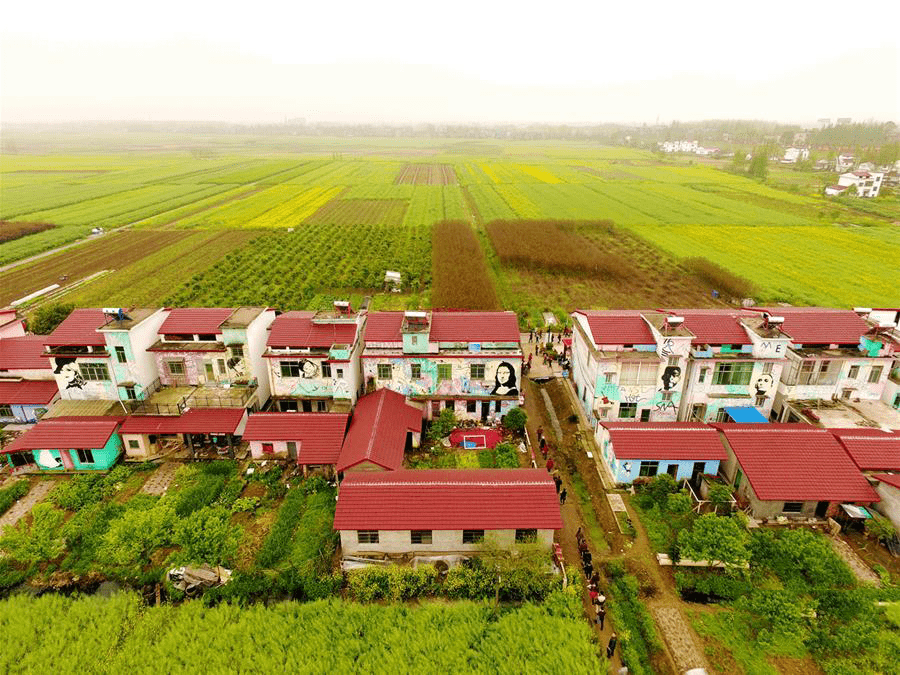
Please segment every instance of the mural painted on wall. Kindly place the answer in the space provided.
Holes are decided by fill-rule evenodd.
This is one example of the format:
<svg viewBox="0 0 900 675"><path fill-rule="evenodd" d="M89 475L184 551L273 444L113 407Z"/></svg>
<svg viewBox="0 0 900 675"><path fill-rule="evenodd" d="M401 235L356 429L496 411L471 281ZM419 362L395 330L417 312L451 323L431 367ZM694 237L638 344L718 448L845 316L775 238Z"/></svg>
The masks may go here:
<svg viewBox="0 0 900 675"><path fill-rule="evenodd" d="M774 379L772 375L767 373L765 373L756 378L754 383L755 395L758 396L768 396L774 386Z"/></svg>
<svg viewBox="0 0 900 675"><path fill-rule="evenodd" d="M83 389L85 382L78 368L75 358L55 357L56 366L54 373L62 376L66 383L66 389L76 388Z"/></svg>
<svg viewBox="0 0 900 675"><path fill-rule="evenodd" d="M226 363L229 373L233 375L237 379L245 378L248 377L248 372L244 358L233 356L227 359Z"/></svg>
<svg viewBox="0 0 900 675"><path fill-rule="evenodd" d="M681 367L677 366L667 366L664 370L662 377L663 390L668 392L674 390L677 386L681 379L682 371Z"/></svg>
<svg viewBox="0 0 900 675"><path fill-rule="evenodd" d="M55 469L56 468L63 468L63 462L61 458L49 450L44 449L39 451L37 454L36 460L39 465L45 468Z"/></svg>
<svg viewBox="0 0 900 675"><path fill-rule="evenodd" d="M504 396L518 396L518 392L515 368L508 362L504 361L499 364L495 371L495 388L491 391L491 395Z"/></svg>

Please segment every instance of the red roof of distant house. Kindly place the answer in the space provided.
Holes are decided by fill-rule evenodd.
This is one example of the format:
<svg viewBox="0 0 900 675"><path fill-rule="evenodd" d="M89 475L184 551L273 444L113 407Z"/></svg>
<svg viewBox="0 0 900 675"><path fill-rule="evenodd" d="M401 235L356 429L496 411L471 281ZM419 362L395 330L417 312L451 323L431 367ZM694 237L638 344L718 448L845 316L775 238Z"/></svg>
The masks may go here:
<svg viewBox="0 0 900 675"><path fill-rule="evenodd" d="M121 433L141 434L174 434L183 433L236 434L246 410L242 408L193 408L178 416L144 416L136 415L128 417L124 422L121 429Z"/></svg>
<svg viewBox="0 0 900 675"><path fill-rule="evenodd" d="M59 392L56 380L41 380L35 381L24 380L20 381L0 381L0 403L9 404L39 405L49 403Z"/></svg>
<svg viewBox="0 0 900 675"><path fill-rule="evenodd" d="M355 322L327 323L317 323L312 321L313 312L290 311L279 315L272 324L267 345L275 347L294 347L329 348L335 344L342 344L353 345L356 339L357 327Z"/></svg>
<svg viewBox="0 0 900 675"><path fill-rule="evenodd" d="M873 477L878 480L898 489L900 489L900 474L890 474L883 473L879 474L874 474Z"/></svg>
<svg viewBox="0 0 900 675"><path fill-rule="evenodd" d="M398 469L402 465L408 431L421 432L423 411L406 403L406 399L403 395L386 388L382 388L376 392L360 398L355 407L337 465L337 471L343 471L367 460L388 470Z"/></svg>
<svg viewBox="0 0 900 675"><path fill-rule="evenodd" d="M576 313L585 315L594 345L651 345L657 342L648 324L644 319L640 310L626 311L590 311L580 310Z"/></svg>
<svg viewBox="0 0 900 675"><path fill-rule="evenodd" d="M847 429L828 429L832 434L836 436L859 468L865 470L876 470L887 471L900 470L900 432L887 432L880 429L868 428L849 428Z"/></svg>
<svg viewBox="0 0 900 675"><path fill-rule="evenodd" d="M246 441L292 441L299 442L298 451L298 464L335 465L339 458L349 415L345 414L284 412L286 413L257 413L250 415L242 437Z"/></svg>
<svg viewBox="0 0 900 675"><path fill-rule="evenodd" d="M168 315L159 330L159 334L222 334L220 326L235 310L228 308L175 308L170 310Z"/></svg>
<svg viewBox="0 0 900 675"><path fill-rule="evenodd" d="M692 344L724 345L722 344L743 345L752 344L746 329L739 322L740 317L753 316L749 313L731 310L703 310L691 309L689 310L668 310L674 315L685 318L683 326L696 336L692 341Z"/></svg>
<svg viewBox="0 0 900 675"><path fill-rule="evenodd" d="M520 337L516 315L512 312L477 312L462 311L458 312L431 312L429 340L436 342L512 342L519 343ZM376 312L369 315L366 326L365 335L366 343L402 341L401 328L404 316L403 312Z"/></svg>
<svg viewBox="0 0 900 675"><path fill-rule="evenodd" d="M829 430L802 424L713 424L722 430L752 488L760 500L789 501L832 501L865 502L879 501L878 497L848 454Z"/></svg>
<svg viewBox="0 0 900 675"><path fill-rule="evenodd" d="M860 170L852 172L852 174L858 177L867 178L865 177L869 177L872 175L867 171L858 171Z"/></svg>
<svg viewBox="0 0 900 675"><path fill-rule="evenodd" d="M120 418L95 418L88 420L77 418L57 418L40 421L31 429L20 436L0 451L5 454L14 452L38 449L94 449L104 447L119 425Z"/></svg>
<svg viewBox="0 0 900 675"><path fill-rule="evenodd" d="M401 470L389 472L363 472L347 474L341 484L334 521L334 529L398 530L527 529L560 529L563 523L554 483L545 469L491 469L449 470L424 470Z"/></svg>
<svg viewBox="0 0 900 675"><path fill-rule="evenodd" d="M781 329L795 344L859 344L861 338L872 328L854 312L849 310L810 307L806 308L793 307L789 308L776 307L765 310L776 316L782 316L785 320Z"/></svg>
<svg viewBox="0 0 900 675"><path fill-rule="evenodd" d="M601 425L609 431L616 459L714 460L725 460L727 455L716 429L705 424L680 422L642 423L628 423L602 422Z"/></svg>
<svg viewBox="0 0 900 675"><path fill-rule="evenodd" d="M101 309L75 309L57 327L50 335L43 338L43 344L50 346L105 346L105 340L103 335L96 330L105 325L108 321L106 316Z"/></svg>
<svg viewBox="0 0 900 675"><path fill-rule="evenodd" d="M848 186L833 185L829 185L828 187L827 185L827 189L837 190L838 191L842 191L848 189Z"/></svg>
<svg viewBox="0 0 900 675"><path fill-rule="evenodd" d="M47 336L33 335L27 335L19 337L0 339L0 370L20 370L24 369L31 370L38 369L51 371L50 362L42 356L45 352L44 343Z"/></svg>

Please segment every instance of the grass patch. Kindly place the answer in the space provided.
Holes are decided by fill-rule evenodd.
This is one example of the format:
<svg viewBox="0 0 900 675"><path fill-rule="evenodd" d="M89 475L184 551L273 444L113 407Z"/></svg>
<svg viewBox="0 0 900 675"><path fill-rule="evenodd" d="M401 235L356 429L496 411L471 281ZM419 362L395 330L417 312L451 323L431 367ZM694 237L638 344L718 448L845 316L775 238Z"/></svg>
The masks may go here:
<svg viewBox="0 0 900 675"><path fill-rule="evenodd" d="M590 540L598 551L606 552L610 550L610 546L605 537L605 533L598 520L589 491L580 475L577 472L572 474L572 487L578 499L585 524Z"/></svg>

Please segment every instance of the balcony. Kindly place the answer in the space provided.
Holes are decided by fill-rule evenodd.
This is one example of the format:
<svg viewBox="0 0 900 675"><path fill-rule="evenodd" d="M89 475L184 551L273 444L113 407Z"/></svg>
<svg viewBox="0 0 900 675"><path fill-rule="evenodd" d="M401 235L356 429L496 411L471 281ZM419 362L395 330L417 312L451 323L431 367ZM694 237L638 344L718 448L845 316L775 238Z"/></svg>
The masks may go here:
<svg viewBox="0 0 900 675"><path fill-rule="evenodd" d="M217 385L162 387L145 400L125 402L132 415L180 415L189 408L245 408L254 398L258 388L256 384L226 386Z"/></svg>

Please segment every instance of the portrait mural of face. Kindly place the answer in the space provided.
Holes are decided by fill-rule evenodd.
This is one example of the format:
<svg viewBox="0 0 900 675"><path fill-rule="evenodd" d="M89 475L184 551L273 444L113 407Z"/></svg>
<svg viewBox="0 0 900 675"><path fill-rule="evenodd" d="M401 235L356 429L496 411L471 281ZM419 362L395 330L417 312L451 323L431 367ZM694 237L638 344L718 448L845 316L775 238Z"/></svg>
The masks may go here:
<svg viewBox="0 0 900 675"><path fill-rule="evenodd" d="M677 387L681 377L682 371L680 366L667 366L664 370L662 377L663 391L669 391Z"/></svg>
<svg viewBox="0 0 900 675"><path fill-rule="evenodd" d="M774 384L774 380L771 374L766 373L758 377L754 384L757 396L767 395L771 390Z"/></svg>
<svg viewBox="0 0 900 675"><path fill-rule="evenodd" d="M495 385L490 395L509 396L518 396L518 390L515 370L511 363L503 361L499 364L495 373Z"/></svg>
<svg viewBox="0 0 900 675"><path fill-rule="evenodd" d="M319 373L319 368L316 363L310 360L303 360L301 363L301 378L310 379L317 377Z"/></svg>
<svg viewBox="0 0 900 675"><path fill-rule="evenodd" d="M84 385L85 381L79 371L75 358L61 358L59 357L55 359L56 367L53 374L61 374L67 383L65 389L75 388L82 389Z"/></svg>

